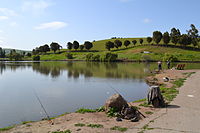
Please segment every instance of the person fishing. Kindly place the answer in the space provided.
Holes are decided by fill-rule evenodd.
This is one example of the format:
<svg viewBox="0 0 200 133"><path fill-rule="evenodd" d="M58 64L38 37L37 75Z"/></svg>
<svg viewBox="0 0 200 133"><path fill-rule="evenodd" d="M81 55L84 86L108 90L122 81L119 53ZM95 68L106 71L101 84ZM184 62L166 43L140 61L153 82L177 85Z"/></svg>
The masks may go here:
<svg viewBox="0 0 200 133"><path fill-rule="evenodd" d="M170 69L170 67L171 63L168 59L167 64L168 69Z"/></svg>
<svg viewBox="0 0 200 133"><path fill-rule="evenodd" d="M160 60L158 63L158 70L161 71L162 69L162 62Z"/></svg>

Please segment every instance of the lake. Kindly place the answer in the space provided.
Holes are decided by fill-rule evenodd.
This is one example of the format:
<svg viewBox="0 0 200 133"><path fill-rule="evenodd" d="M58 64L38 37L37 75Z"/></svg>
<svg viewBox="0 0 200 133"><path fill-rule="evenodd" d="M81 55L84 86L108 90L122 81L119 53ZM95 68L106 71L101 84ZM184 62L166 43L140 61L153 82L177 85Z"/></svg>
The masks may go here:
<svg viewBox="0 0 200 133"><path fill-rule="evenodd" d="M73 112L80 108L88 108L95 109L103 106L107 98L108 98L116 92L112 88L114 88L129 102L144 98L146 97L149 88L144 79L153 70L157 68L157 64L155 63L147 64L149 63L113 63L79 62L0 62L0 112L0 128L11 125L20 123L24 121L35 121L40 120L46 117L36 96L37 95L51 117L57 116L66 112ZM200 64L186 64L187 68L194 69L200 68Z"/></svg>

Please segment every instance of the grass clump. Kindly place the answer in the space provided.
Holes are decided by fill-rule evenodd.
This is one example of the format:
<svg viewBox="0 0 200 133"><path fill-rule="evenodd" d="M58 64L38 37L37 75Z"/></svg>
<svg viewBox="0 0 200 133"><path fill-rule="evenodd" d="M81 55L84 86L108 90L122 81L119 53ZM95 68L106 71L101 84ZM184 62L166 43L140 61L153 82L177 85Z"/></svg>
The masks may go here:
<svg viewBox="0 0 200 133"><path fill-rule="evenodd" d="M176 88L175 90L175 87L169 88L161 87L160 89L163 96L165 100L170 101L171 101L176 97L179 92Z"/></svg>
<svg viewBox="0 0 200 133"><path fill-rule="evenodd" d="M9 127L0 128L0 131L7 131L15 127L13 126L7 126Z"/></svg>
<svg viewBox="0 0 200 133"><path fill-rule="evenodd" d="M103 125L99 124L90 124L88 125L87 126L87 127L96 128L103 128Z"/></svg>
<svg viewBox="0 0 200 133"><path fill-rule="evenodd" d="M122 132L124 132L128 130L128 129L124 127L115 126L109 129L114 130L116 130Z"/></svg>
<svg viewBox="0 0 200 133"><path fill-rule="evenodd" d="M118 110L115 108L109 108L109 109L106 114L107 114L108 117L117 117L118 115Z"/></svg>
<svg viewBox="0 0 200 133"><path fill-rule="evenodd" d="M31 123L34 121L23 121L22 124L26 124Z"/></svg>
<svg viewBox="0 0 200 133"><path fill-rule="evenodd" d="M148 107L149 107L148 103L146 102L141 103L139 106Z"/></svg>
<svg viewBox="0 0 200 133"><path fill-rule="evenodd" d="M74 125L77 127L84 127L86 125L82 123L78 123Z"/></svg>
<svg viewBox="0 0 200 133"><path fill-rule="evenodd" d="M50 133L73 133L69 130L65 130L67 131L56 131Z"/></svg>
<svg viewBox="0 0 200 133"><path fill-rule="evenodd" d="M181 85L182 87L186 79L185 78L181 78L173 82L173 83L176 87L177 88L181 87Z"/></svg>
<svg viewBox="0 0 200 133"><path fill-rule="evenodd" d="M148 112L145 112L145 114L149 114L150 115L154 113L150 111L146 111Z"/></svg>
<svg viewBox="0 0 200 133"><path fill-rule="evenodd" d="M105 111L105 107L103 106L95 110L98 112L104 112Z"/></svg>
<svg viewBox="0 0 200 133"><path fill-rule="evenodd" d="M90 109L81 108L77 110L76 113L83 113L81 114L88 113L92 113L96 112L96 110Z"/></svg>
<svg viewBox="0 0 200 133"><path fill-rule="evenodd" d="M143 102L147 100L146 97L145 99L142 99L138 100L132 102L134 103Z"/></svg>

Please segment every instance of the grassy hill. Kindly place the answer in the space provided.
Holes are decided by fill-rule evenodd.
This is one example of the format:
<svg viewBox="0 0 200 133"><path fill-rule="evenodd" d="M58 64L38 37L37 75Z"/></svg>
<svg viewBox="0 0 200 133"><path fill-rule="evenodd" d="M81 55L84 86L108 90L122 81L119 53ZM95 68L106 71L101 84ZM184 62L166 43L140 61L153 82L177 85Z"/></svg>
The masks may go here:
<svg viewBox="0 0 200 133"><path fill-rule="evenodd" d="M105 45L107 41L111 41L114 42L115 40L119 40L123 42L121 43L124 43L125 40L129 40L131 42L130 46L131 44L133 47L132 41L135 40L137 41L136 45L137 45L141 44L139 43L139 39L143 39L144 43L143 41L143 44L147 44L146 38L119 38L115 39L111 39L101 40L93 42L93 48L90 50L93 50L104 51L108 49L105 49ZM121 48L125 48L125 47L123 44L122 46Z"/></svg>

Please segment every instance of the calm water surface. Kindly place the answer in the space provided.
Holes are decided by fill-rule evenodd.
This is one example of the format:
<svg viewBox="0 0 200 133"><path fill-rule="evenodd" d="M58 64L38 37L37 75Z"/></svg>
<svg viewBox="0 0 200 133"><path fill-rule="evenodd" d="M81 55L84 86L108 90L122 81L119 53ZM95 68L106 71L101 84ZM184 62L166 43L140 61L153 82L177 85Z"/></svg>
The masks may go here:
<svg viewBox="0 0 200 133"><path fill-rule="evenodd" d="M156 64L122 63L98 63L76 62L42 62L38 63L28 62L20 62L16 63L12 62L0 62L0 128L11 125L20 123L24 121L32 121L44 119L45 115L35 95L35 92L37 94L51 117L59 115L68 112L73 112L80 108L89 108L94 109L102 106L107 98L114 94L114 91L109 87L111 86L124 96L127 101L134 101L146 97L148 86L143 79L148 75L150 71L156 68ZM192 65L186 65L192 68L200 68L200 64L194 64Z"/></svg>

